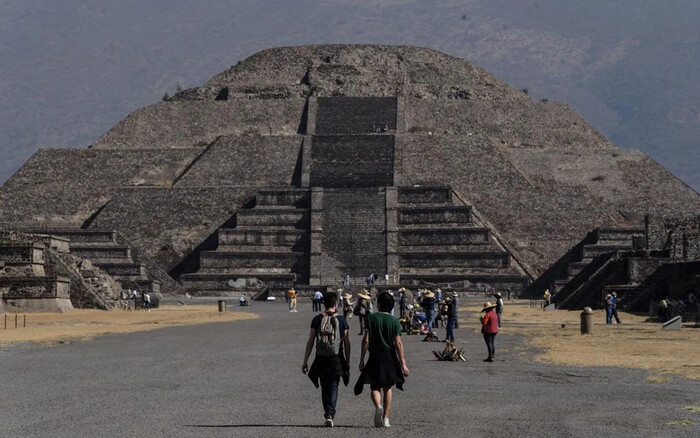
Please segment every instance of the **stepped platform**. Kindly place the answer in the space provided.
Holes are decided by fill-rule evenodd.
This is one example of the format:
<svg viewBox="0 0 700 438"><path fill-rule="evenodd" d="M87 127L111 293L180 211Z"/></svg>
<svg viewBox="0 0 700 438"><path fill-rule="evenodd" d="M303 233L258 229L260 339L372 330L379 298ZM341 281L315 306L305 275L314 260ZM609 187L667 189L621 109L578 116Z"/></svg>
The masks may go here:
<svg viewBox="0 0 700 438"><path fill-rule="evenodd" d="M428 268L432 267L437 268L455 267L472 268L506 268L510 266L510 254L503 252L459 252L447 251L418 253L399 251L400 268Z"/></svg>
<svg viewBox="0 0 700 438"><path fill-rule="evenodd" d="M308 241L308 232L303 229L289 228L267 227L263 229L220 228L218 231L218 239L219 245L224 246L246 245L249 246L256 245L263 246L267 245L276 246L283 246L294 245L302 241Z"/></svg>
<svg viewBox="0 0 700 438"><path fill-rule="evenodd" d="M278 207L266 206L264 207L258 207L248 210L240 210L236 217L238 226L251 227L285 226L295 228L307 228L309 219L307 210L290 207Z"/></svg>
<svg viewBox="0 0 700 438"><path fill-rule="evenodd" d="M301 189L282 188L278 189L267 189L259 191L256 195L256 203L258 207L275 206L309 207L310 201L310 191L307 189Z"/></svg>
<svg viewBox="0 0 700 438"><path fill-rule="evenodd" d="M259 271L261 272L239 271L241 272L227 274L215 273L203 273L183 274L181 278L184 288L189 292L218 291L229 291L245 289L245 287L237 287L230 284L240 279L249 280L257 280L267 283L271 282L290 283L294 281L296 277L293 273L286 272L271 272ZM247 286L251 288L256 286Z"/></svg>
<svg viewBox="0 0 700 438"><path fill-rule="evenodd" d="M423 204L452 204L452 189L448 186L419 186L407 187L398 187L397 198L400 205L405 204L412 204L416 205Z"/></svg>
<svg viewBox="0 0 700 438"><path fill-rule="evenodd" d="M119 281L121 277L136 276L144 277L147 276L145 266L139 263L129 262L119 263L109 262L107 263L92 263L98 268L115 277Z"/></svg>
<svg viewBox="0 0 700 438"><path fill-rule="evenodd" d="M399 245L413 246L424 245L455 245L478 244L490 244L490 231L488 228L456 226L452 227L444 226L429 228L422 226L420 228L406 227L401 227L398 232L398 239Z"/></svg>
<svg viewBox="0 0 700 438"><path fill-rule="evenodd" d="M288 252L284 253L278 252L225 252L217 250L218 251L205 251L200 254L200 269L221 269L258 268L265 269L272 268L297 267L301 265L308 265L306 258L306 254L302 252Z"/></svg>
<svg viewBox="0 0 700 438"><path fill-rule="evenodd" d="M624 245L630 245L631 239L634 237L641 237L645 236L645 230L638 228L598 228L595 234L598 242L604 244L611 244L608 242L620 242Z"/></svg>
<svg viewBox="0 0 700 438"><path fill-rule="evenodd" d="M411 206L400 206L397 210L397 218L398 224L403 225L434 224L447 224L451 223L460 224L472 224L472 214L471 207L466 206L444 205L439 205Z"/></svg>
<svg viewBox="0 0 700 438"><path fill-rule="evenodd" d="M472 271L458 272L445 270L444 272L438 272L438 270L432 269L419 272L402 272L400 275L401 283L413 285L425 283L434 284L442 284L463 282L487 284L498 289L504 289L519 290L525 287L529 284L529 278L516 274L508 274L484 271L478 272Z"/></svg>
<svg viewBox="0 0 700 438"><path fill-rule="evenodd" d="M80 242L83 243L95 243L99 242L110 243L116 243L116 234L113 230L109 230L70 228L38 228L34 229L25 229L21 231L34 234L40 234L53 235L69 239L72 245Z"/></svg>
<svg viewBox="0 0 700 438"><path fill-rule="evenodd" d="M591 260L596 257L609 253L620 251L628 251L632 250L632 245L620 245L598 244L593 244L591 245L584 245L582 252L582 260Z"/></svg>
<svg viewBox="0 0 700 438"><path fill-rule="evenodd" d="M70 253L78 256L79 257L89 259L95 262L110 260L115 260L126 259L131 261L131 250L128 246L110 245L92 243L88 245L80 244L81 243L71 245Z"/></svg>

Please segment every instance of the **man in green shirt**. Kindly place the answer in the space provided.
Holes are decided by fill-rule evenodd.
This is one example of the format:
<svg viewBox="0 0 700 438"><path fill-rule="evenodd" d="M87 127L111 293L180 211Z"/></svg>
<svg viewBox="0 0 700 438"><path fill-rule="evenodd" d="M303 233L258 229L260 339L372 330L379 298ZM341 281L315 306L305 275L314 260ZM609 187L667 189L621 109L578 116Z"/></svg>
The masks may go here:
<svg viewBox="0 0 700 438"><path fill-rule="evenodd" d="M366 330L362 342L362 349L359 367L361 374L355 386L355 395L361 394L363 384L369 384L371 389L371 398L375 408L374 423L376 427L390 427L389 416L392 400L392 388L395 384L398 389L403 390L403 383L410 372L405 361L403 346L400 338L401 328L400 322L390 313L394 306L394 298L389 293L383 292L377 298L379 312L370 314L367 320ZM370 354L369 359L365 365L365 356L368 350ZM382 391L384 396L382 401Z"/></svg>

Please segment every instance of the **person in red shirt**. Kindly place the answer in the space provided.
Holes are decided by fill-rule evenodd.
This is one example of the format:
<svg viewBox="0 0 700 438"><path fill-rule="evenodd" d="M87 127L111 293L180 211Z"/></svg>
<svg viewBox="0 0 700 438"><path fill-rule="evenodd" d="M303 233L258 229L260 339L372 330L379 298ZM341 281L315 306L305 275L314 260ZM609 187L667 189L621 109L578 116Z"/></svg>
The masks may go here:
<svg viewBox="0 0 700 438"><path fill-rule="evenodd" d="M482 332L488 351L488 356L483 362L493 362L495 354L495 338L498 332L498 316L494 310L496 305L489 302L485 302L482 311L486 313L480 318L482 326Z"/></svg>

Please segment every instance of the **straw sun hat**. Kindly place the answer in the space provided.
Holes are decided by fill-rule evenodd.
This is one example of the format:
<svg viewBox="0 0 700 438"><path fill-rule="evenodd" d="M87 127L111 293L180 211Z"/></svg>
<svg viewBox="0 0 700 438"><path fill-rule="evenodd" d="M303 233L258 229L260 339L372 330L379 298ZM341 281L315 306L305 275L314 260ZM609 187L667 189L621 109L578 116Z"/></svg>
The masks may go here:
<svg viewBox="0 0 700 438"><path fill-rule="evenodd" d="M485 302L483 307L482 312L490 310L491 308L495 308L497 306L494 304L489 303L491 302Z"/></svg>
<svg viewBox="0 0 700 438"><path fill-rule="evenodd" d="M358 297L365 299L371 299L370 295L368 294L366 290L362 290L362 291L358 293Z"/></svg>

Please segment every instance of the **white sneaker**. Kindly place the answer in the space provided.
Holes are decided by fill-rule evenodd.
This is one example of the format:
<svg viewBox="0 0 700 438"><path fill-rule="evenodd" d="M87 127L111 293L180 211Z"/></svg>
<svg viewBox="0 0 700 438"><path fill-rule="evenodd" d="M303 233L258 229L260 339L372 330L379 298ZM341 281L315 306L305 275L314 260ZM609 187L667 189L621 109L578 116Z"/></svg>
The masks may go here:
<svg viewBox="0 0 700 438"><path fill-rule="evenodd" d="M386 427L390 427L390 423L388 417L384 418L383 419L383 425L381 426Z"/></svg>
<svg viewBox="0 0 700 438"><path fill-rule="evenodd" d="M326 427L330 427L332 428L334 426L333 421L331 418L327 418L324 423L325 428Z"/></svg>
<svg viewBox="0 0 700 438"><path fill-rule="evenodd" d="M374 419L374 423L375 427L383 427L383 407L381 406L376 406L375 411Z"/></svg>

